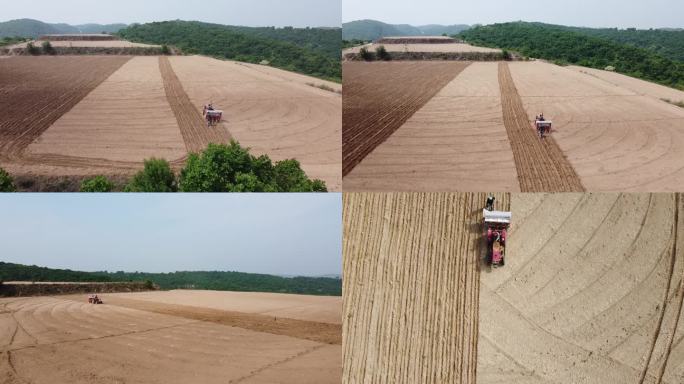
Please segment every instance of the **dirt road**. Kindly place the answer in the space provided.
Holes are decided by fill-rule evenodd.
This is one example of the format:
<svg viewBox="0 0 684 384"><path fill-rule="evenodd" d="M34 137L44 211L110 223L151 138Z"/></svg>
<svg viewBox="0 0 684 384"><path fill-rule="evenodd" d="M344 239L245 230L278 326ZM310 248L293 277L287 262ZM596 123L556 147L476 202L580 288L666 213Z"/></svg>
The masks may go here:
<svg viewBox="0 0 684 384"><path fill-rule="evenodd" d="M520 383L652 383L675 384L684 380L684 324L681 320L684 271L684 252L679 244L682 233L682 197L669 194L513 194L511 204L514 222L509 241L506 268L481 273L479 342L477 378L479 383L515 382Z"/></svg>
<svg viewBox="0 0 684 384"><path fill-rule="evenodd" d="M543 139L539 138L528 117L516 88L507 63L501 62L499 66L499 79L504 123L506 127L516 166L522 192L563 192L584 191L583 187L579 177L551 135L547 136Z"/></svg>
<svg viewBox="0 0 684 384"><path fill-rule="evenodd" d="M343 316L344 381L382 383L476 383L476 373L480 264L483 257L481 214L486 194L434 194L430 193L358 194L344 194L344 303ZM507 194L499 194L497 208L506 209L509 200Z"/></svg>
<svg viewBox="0 0 684 384"><path fill-rule="evenodd" d="M21 384L28 383L185 383L192 382L215 383L339 383L342 371L341 346L273 333L256 331L238 326L229 326L210 319L204 321L185 316L187 312L177 312L175 316L148 310L134 309L115 303L119 296L107 304L107 295L103 295L105 305L92 305L66 297L45 297L14 299L0 299L0 375L3 383Z"/></svg>
<svg viewBox="0 0 684 384"><path fill-rule="evenodd" d="M370 153L387 139L415 113L447 84L467 67L469 63L457 62L376 62L372 63L356 62L344 62L343 66L344 88L343 111L343 127L342 131L343 141L343 174L346 175Z"/></svg>

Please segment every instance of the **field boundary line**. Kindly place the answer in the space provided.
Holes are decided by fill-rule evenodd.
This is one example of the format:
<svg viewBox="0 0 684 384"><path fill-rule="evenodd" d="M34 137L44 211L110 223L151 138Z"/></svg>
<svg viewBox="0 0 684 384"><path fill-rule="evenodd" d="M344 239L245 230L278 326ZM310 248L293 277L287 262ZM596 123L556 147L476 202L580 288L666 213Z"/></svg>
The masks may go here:
<svg viewBox="0 0 684 384"><path fill-rule="evenodd" d="M249 374L233 380L229 380L229 383L238 383L242 382L259 374L267 370L289 362L308 354L312 353L326 346L325 344L320 344L313 347L300 352L294 355L278 361L273 363L270 363L264 366L253 371Z"/></svg>

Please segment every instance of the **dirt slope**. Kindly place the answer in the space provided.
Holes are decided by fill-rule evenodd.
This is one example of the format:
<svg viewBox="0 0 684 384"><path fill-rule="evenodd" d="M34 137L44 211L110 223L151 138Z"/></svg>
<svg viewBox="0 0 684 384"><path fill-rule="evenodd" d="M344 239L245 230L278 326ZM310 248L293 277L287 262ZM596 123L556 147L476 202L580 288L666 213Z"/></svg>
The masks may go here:
<svg viewBox="0 0 684 384"><path fill-rule="evenodd" d="M293 75L289 79L286 72L262 70L239 63L196 56L192 57L170 57L171 65L195 109L200 112L203 104L211 102L224 113L222 126L243 145L249 147L258 155L266 153L275 161L293 157L299 160L304 170L310 177L324 180L331 191L341 191L341 95L304 84L301 75ZM319 84L318 79L310 78L312 83Z"/></svg>
<svg viewBox="0 0 684 384"><path fill-rule="evenodd" d="M480 191L491 190L506 191L516 191L520 189L512 151L503 121L496 63L472 63L442 89L348 174L344 178L345 191Z"/></svg>
<svg viewBox="0 0 684 384"><path fill-rule="evenodd" d="M511 204L514 222L510 237L506 268L481 273L479 343L477 376L479 383L515 382L520 383L680 383L684 378L684 324L680 321L684 270L684 254L677 242L682 233L681 198L666 194L513 194Z"/></svg>
<svg viewBox="0 0 684 384"><path fill-rule="evenodd" d="M426 194L422 193L366 194L344 194L344 303L343 316L344 382L357 383L475 383L478 325L479 260L482 256L481 209L484 205L485 194ZM506 207L508 195L500 195L500 207Z"/></svg>
<svg viewBox="0 0 684 384"><path fill-rule="evenodd" d="M552 135L580 178L587 191L680 191L684 189L684 132L681 128L684 124L684 110L653 97L639 94L631 90L634 86L622 87L593 76L543 62L509 63L511 73L529 119L543 111L548 118L552 119L557 130ZM650 89L651 84L634 79L633 83L644 84L644 89Z"/></svg>
<svg viewBox="0 0 684 384"><path fill-rule="evenodd" d="M519 96L507 63L499 62L499 82L501 94L503 117L514 158L521 189L524 192L575 192L584 190L581 181L572 166L565 158L562 152L551 135L540 140L535 130L531 125L534 120L529 119Z"/></svg>
<svg viewBox="0 0 684 384"><path fill-rule="evenodd" d="M275 376L282 383L339 383L342 369L340 347L292 337L259 332L181 317L165 315L106 304L97 306L71 300L43 297L44 298L0 299L0 375L5 383L183 383L192 382L215 383L272 383Z"/></svg>

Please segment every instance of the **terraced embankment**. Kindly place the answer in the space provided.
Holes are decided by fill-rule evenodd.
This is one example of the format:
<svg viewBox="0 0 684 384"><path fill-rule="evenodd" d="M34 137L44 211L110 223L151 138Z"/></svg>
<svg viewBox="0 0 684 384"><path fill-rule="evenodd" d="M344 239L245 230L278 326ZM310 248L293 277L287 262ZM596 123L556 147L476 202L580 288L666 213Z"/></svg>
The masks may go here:
<svg viewBox="0 0 684 384"><path fill-rule="evenodd" d="M230 326L210 318L198 319L203 313L176 312L172 315L131 308L108 302L108 295L102 295L105 305L93 305L85 303L85 297L70 299L66 297L44 297L13 299L0 299L0 382L13 384L68 383L188 383L192 382L213 383L339 383L342 371L341 346L272 332L256 331L239 322ZM244 314L243 321L257 316Z"/></svg>
<svg viewBox="0 0 684 384"><path fill-rule="evenodd" d="M521 191L526 192L563 192L584 191L583 187L579 177L551 135L547 136L543 139L539 138L528 117L516 88L507 63L499 62L499 79L504 123L507 131L517 170Z"/></svg>
<svg viewBox="0 0 684 384"><path fill-rule="evenodd" d="M681 319L684 271L684 252L678 243L682 235L682 197L668 194L513 194L511 204L514 222L509 240L506 267L481 275L477 383L655 383L676 384L684 381L684 323Z"/></svg>
<svg viewBox="0 0 684 384"><path fill-rule="evenodd" d="M476 373L480 263L484 250L482 238L481 211L486 199L486 194L436 194L428 193L358 194L344 194L344 247L343 318L344 382L359 383L476 383ZM501 194L497 206L506 209L509 195Z"/></svg>
<svg viewBox="0 0 684 384"><path fill-rule="evenodd" d="M164 87L168 101L175 115L188 152L195 153L199 152L205 149L209 143L226 143L230 141L230 135L227 129L221 124L213 127L208 127L203 117L195 105L191 102L182 85L175 73L169 61L168 57L163 56L159 58L159 67L164 83Z"/></svg>

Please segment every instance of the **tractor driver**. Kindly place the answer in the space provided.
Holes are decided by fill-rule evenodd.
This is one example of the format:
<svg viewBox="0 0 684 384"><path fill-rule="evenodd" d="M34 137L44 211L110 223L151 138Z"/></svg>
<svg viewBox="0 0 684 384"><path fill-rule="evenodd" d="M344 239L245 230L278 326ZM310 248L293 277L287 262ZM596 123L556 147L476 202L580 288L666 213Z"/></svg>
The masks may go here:
<svg viewBox="0 0 684 384"><path fill-rule="evenodd" d="M494 207L495 198L493 195L489 195L487 198L486 203L486 210L488 211L492 211Z"/></svg>

